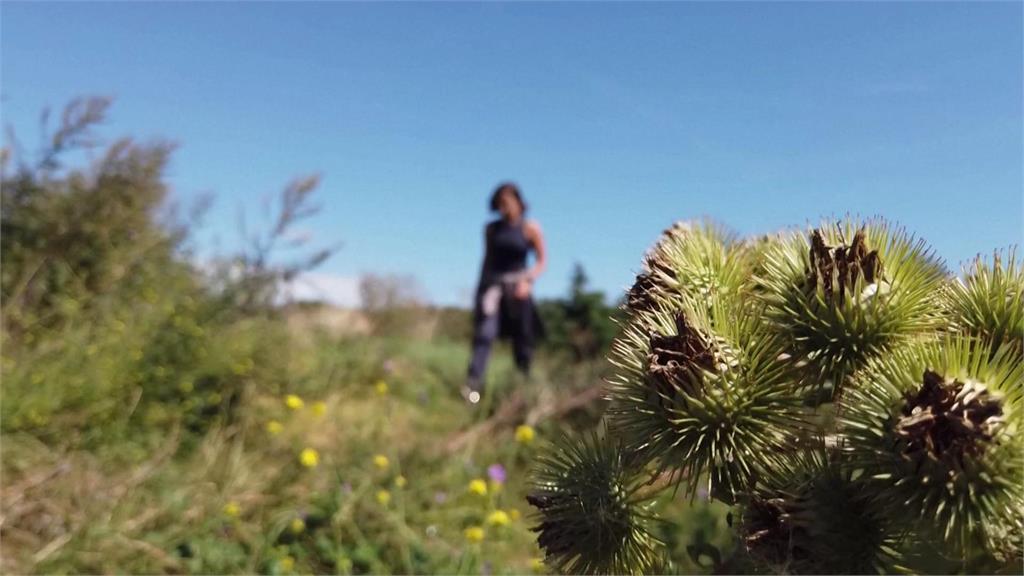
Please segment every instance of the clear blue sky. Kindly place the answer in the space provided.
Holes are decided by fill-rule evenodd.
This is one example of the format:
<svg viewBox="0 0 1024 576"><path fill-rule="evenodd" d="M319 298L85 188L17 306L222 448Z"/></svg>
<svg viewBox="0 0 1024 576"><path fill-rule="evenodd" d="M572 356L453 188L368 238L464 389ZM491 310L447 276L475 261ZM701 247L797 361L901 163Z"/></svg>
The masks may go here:
<svg viewBox="0 0 1024 576"><path fill-rule="evenodd" d="M435 302L467 304L480 262L487 196L499 179L517 179L548 237L551 267L537 287L541 296L564 293L573 261L583 262L596 287L616 296L630 283L646 247L673 220L711 215L744 234L770 231L838 213L883 214L927 239L952 268L976 254L1022 241L1022 3L602 4L125 3L39 4L2 3L3 120L33 144L39 110L87 93L117 97L105 135L163 136L181 143L168 176L179 199L210 190L218 199L200 238L207 253L234 245L238 206L254 207L295 175L321 171L323 212L307 227L317 241L345 245L320 271L340 281L365 272L414 274Z"/></svg>

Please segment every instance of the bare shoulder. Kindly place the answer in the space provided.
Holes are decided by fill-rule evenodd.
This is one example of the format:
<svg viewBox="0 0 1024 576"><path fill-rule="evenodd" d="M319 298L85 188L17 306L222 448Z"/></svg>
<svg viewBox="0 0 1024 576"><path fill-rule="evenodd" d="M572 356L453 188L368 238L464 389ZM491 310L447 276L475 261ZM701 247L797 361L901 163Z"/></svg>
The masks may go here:
<svg viewBox="0 0 1024 576"><path fill-rule="evenodd" d="M524 224L524 230L529 236L533 237L537 237L541 235L541 228L539 223L535 220L531 219L527 219Z"/></svg>

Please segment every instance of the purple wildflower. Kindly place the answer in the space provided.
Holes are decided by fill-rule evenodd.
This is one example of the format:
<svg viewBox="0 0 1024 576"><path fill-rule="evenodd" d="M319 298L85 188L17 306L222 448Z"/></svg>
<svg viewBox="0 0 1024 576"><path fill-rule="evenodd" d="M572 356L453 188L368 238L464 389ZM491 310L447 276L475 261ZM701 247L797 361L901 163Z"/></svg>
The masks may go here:
<svg viewBox="0 0 1024 576"><path fill-rule="evenodd" d="M488 476L491 480L500 484L504 484L506 480L506 471L504 467L500 464L494 464L489 466L487 470Z"/></svg>

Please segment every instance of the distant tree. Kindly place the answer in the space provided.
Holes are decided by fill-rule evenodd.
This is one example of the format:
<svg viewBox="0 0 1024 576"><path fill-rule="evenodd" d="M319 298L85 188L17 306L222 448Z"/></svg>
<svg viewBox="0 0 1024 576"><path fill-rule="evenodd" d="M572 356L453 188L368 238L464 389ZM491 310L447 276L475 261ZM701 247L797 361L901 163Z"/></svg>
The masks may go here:
<svg viewBox="0 0 1024 576"><path fill-rule="evenodd" d="M569 288L568 298L541 301L538 306L547 334L548 346L554 350L569 352L576 361L600 357L607 351L619 328L613 319L620 313L617 308L606 304L604 292L588 290L588 278L582 265L578 263L574 266Z"/></svg>
<svg viewBox="0 0 1024 576"><path fill-rule="evenodd" d="M309 239L293 231L296 225L318 213L321 208L312 202L312 196L320 182L320 175L309 175L292 179L280 193L276 211L268 201L265 205L266 227L250 233L244 211L240 215L240 232L244 241L244 249L229 257L216 260L213 264L213 284L227 304L242 313L248 314L257 311L268 311L277 304L285 286L302 274L319 266L336 252L336 246L304 251ZM285 251L292 253L298 249L300 253L289 260L283 260L277 255Z"/></svg>
<svg viewBox="0 0 1024 576"><path fill-rule="evenodd" d="M426 312L423 306L423 300L420 286L414 277L407 275L388 275L366 274L361 277L359 288L362 310L370 321L376 335L409 336L421 330L426 320Z"/></svg>

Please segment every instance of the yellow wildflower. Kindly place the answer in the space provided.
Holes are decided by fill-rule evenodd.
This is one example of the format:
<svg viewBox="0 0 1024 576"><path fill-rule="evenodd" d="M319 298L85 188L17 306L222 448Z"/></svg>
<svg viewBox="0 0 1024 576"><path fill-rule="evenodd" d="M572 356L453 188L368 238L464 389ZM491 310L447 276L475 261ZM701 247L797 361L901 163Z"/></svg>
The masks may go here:
<svg viewBox="0 0 1024 576"><path fill-rule="evenodd" d="M300 461L303 466L310 468L316 467L319 463L319 454L314 448L305 448L300 454Z"/></svg>
<svg viewBox="0 0 1024 576"><path fill-rule="evenodd" d="M396 487L401 488L403 488L407 485L407 481L405 477L401 475L400 475L395 478L394 482Z"/></svg>
<svg viewBox="0 0 1024 576"><path fill-rule="evenodd" d="M291 521L290 525L290 529L292 533L297 534L301 533L305 530L306 526L304 520L301 518L296 518Z"/></svg>
<svg viewBox="0 0 1024 576"><path fill-rule="evenodd" d="M312 411L315 417L322 417L325 415L327 407L325 402L321 401L316 401L312 406Z"/></svg>
<svg viewBox="0 0 1024 576"><path fill-rule="evenodd" d="M275 420L272 420L266 423L266 430L269 434L274 435L280 434L283 430L283 425L279 422Z"/></svg>
<svg viewBox="0 0 1024 576"><path fill-rule="evenodd" d="M520 516L520 512L516 509L512 509L509 513L510 518L513 522L519 520Z"/></svg>
<svg viewBox="0 0 1024 576"><path fill-rule="evenodd" d="M487 494L487 486L486 482L482 479L474 479L469 483L468 488L468 492L483 496Z"/></svg>
<svg viewBox="0 0 1024 576"><path fill-rule="evenodd" d="M294 568L294 559L290 556L286 556L278 560L278 566L281 572L291 572Z"/></svg>
<svg viewBox="0 0 1024 576"><path fill-rule="evenodd" d="M515 437L516 441L525 444L529 444L533 442L535 435L534 429L528 425L519 425L515 432Z"/></svg>
<svg viewBox="0 0 1024 576"><path fill-rule="evenodd" d="M391 495L389 491L385 490L381 490L376 493L376 498L379 503L384 506L387 506L391 499Z"/></svg>
<svg viewBox="0 0 1024 576"><path fill-rule="evenodd" d="M542 558L533 558L530 563L531 569L535 572L542 573L548 571Z"/></svg>
<svg viewBox="0 0 1024 576"><path fill-rule="evenodd" d="M236 502L232 501L224 505L223 509L223 513L228 517L235 518L239 516L241 511L240 506Z"/></svg>
<svg viewBox="0 0 1024 576"><path fill-rule="evenodd" d="M465 529L464 534L466 539L471 542L480 542L484 539L485 535L484 529L478 526L473 526Z"/></svg>
<svg viewBox="0 0 1024 576"><path fill-rule="evenodd" d="M388 384L382 380L375 383L375 388L377 393L382 396L387 394L389 390Z"/></svg>
<svg viewBox="0 0 1024 576"><path fill-rule="evenodd" d="M299 396L292 394L290 394L285 397L285 403L287 407L293 410L298 410L302 408L304 404L303 400Z"/></svg>
<svg viewBox="0 0 1024 576"><path fill-rule="evenodd" d="M487 523L494 526L505 526L509 524L510 520L509 515L505 511L501 510L496 510L487 517Z"/></svg>
<svg viewBox="0 0 1024 576"><path fill-rule="evenodd" d="M373 459L374 464L378 469L382 470L386 470L389 466L389 461L387 457L381 454L376 454Z"/></svg>

